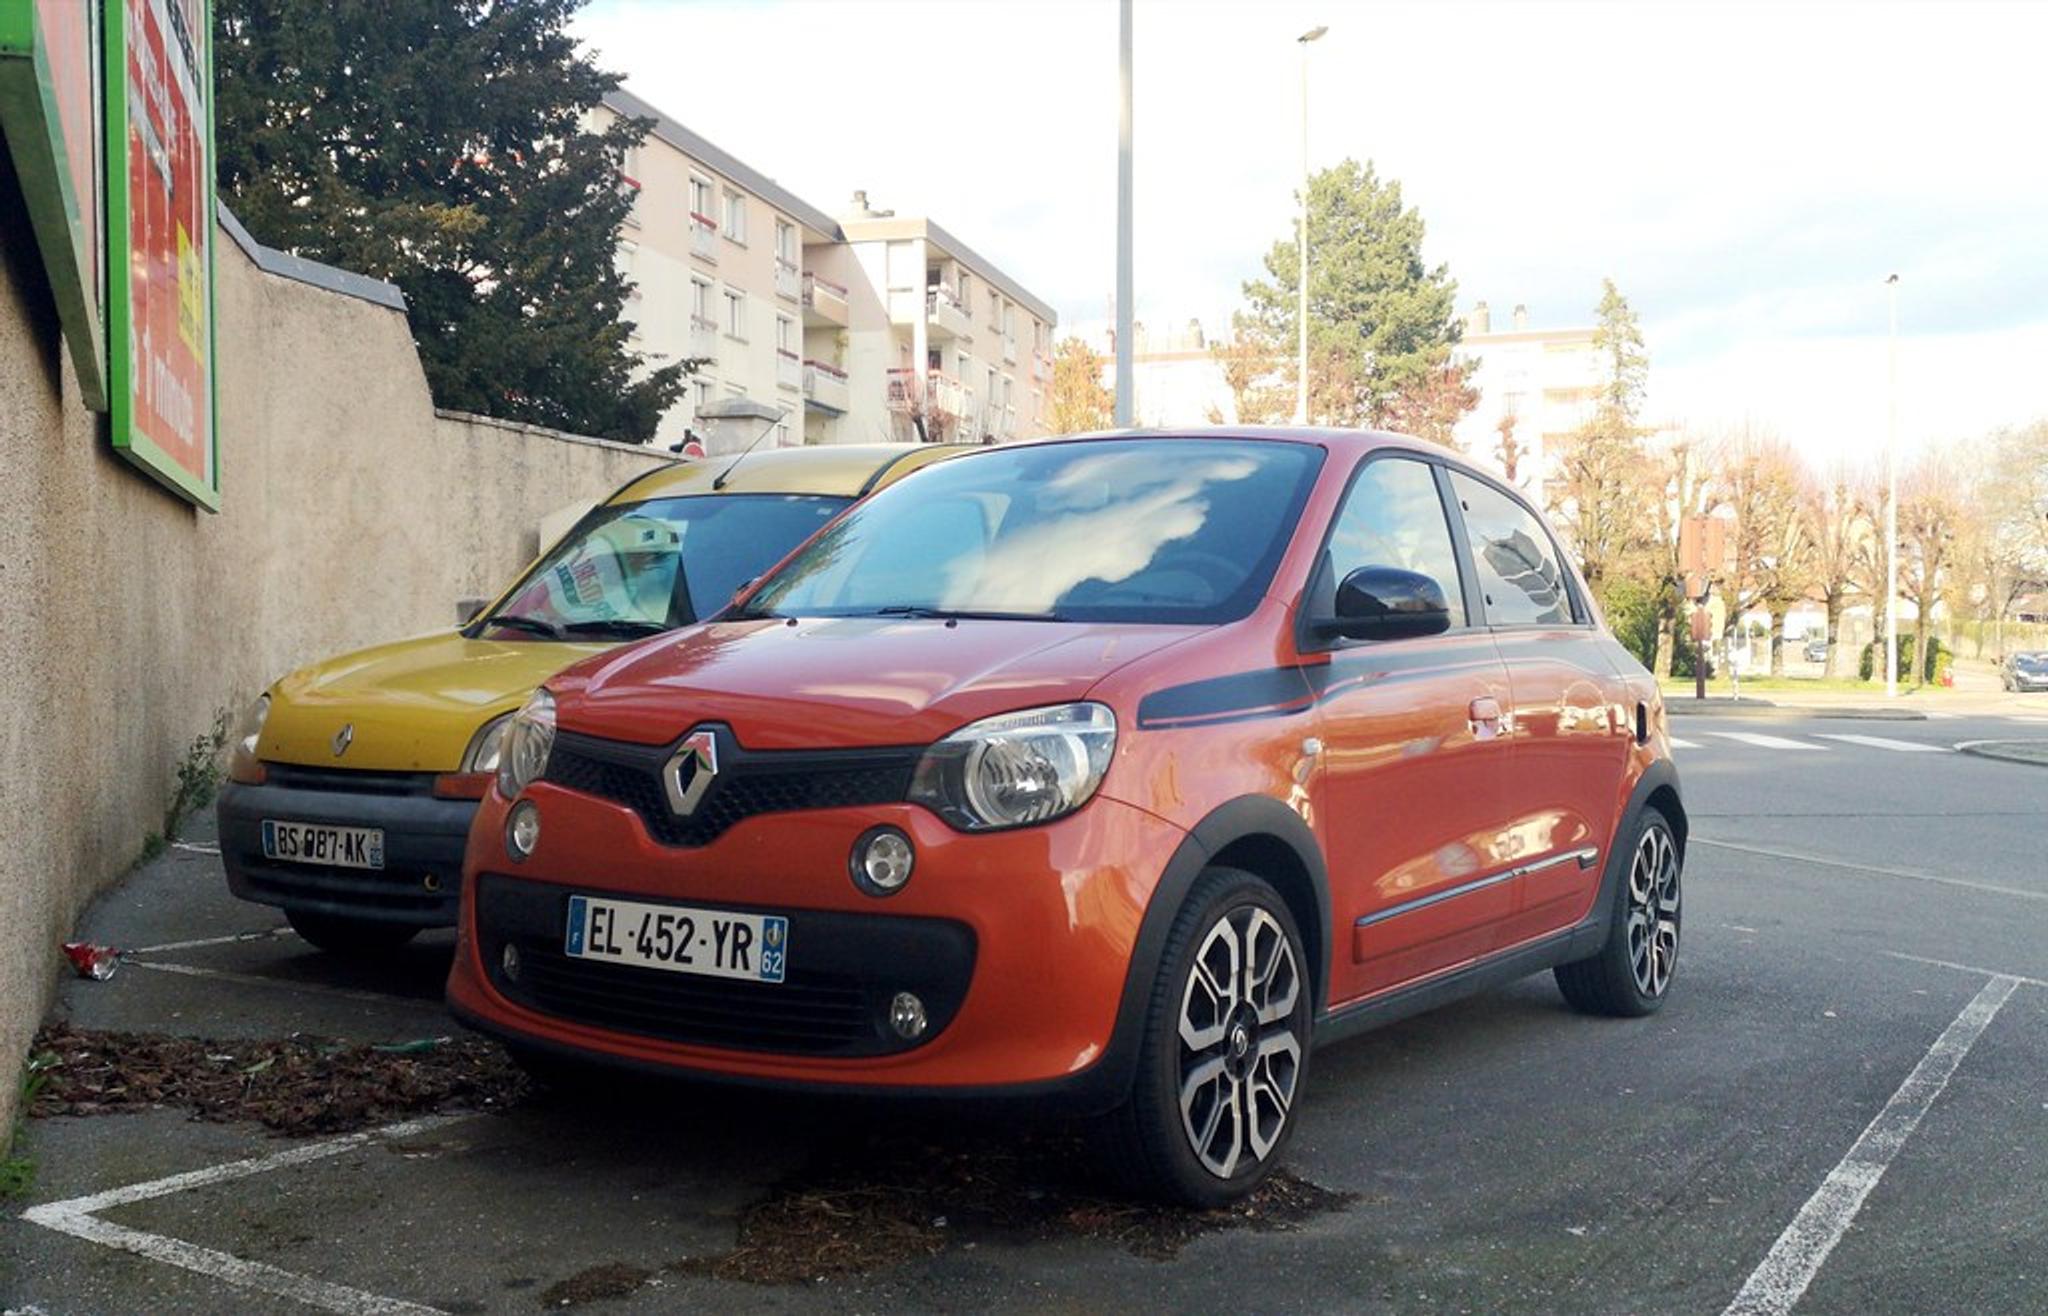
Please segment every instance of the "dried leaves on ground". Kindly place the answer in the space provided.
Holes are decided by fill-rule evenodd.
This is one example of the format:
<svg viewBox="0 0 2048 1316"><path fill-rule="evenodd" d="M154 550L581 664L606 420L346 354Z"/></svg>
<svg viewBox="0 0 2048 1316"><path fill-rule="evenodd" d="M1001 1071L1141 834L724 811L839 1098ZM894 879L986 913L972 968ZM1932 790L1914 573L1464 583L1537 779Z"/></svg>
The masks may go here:
<svg viewBox="0 0 2048 1316"><path fill-rule="evenodd" d="M355 1130L437 1110L500 1108L523 1094L527 1081L499 1047L476 1038L430 1039L381 1047L299 1035L280 1040L213 1040L74 1028L62 1024L47 1027L37 1036L34 1052L55 1057L29 1111L35 1117L96 1115L156 1107L183 1107L198 1119L213 1122L250 1120L287 1135L329 1134Z"/></svg>
<svg viewBox="0 0 2048 1316"><path fill-rule="evenodd" d="M1095 1158L1081 1138L1043 1132L959 1140L943 1146L904 1138L876 1138L854 1152L810 1167L743 1214L737 1247L719 1257L691 1259L671 1268L681 1273L770 1285L865 1273L983 1240L1077 1237L1109 1242L1147 1258L1166 1260L1199 1235L1234 1228L1285 1229L1350 1203L1353 1195L1329 1191L1280 1169L1245 1200L1226 1210L1198 1211L1130 1200L1095 1178Z"/></svg>

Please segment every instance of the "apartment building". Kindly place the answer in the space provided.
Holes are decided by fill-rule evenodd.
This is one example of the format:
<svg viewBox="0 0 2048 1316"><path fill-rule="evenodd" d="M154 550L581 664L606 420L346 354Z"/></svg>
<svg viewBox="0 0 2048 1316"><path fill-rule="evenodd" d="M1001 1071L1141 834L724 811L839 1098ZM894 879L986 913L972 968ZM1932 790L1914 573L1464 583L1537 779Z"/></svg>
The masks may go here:
<svg viewBox="0 0 2048 1316"><path fill-rule="evenodd" d="M1454 353L1458 359L1478 362L1472 381L1481 394L1478 406L1458 423L1453 433L1460 446L1476 459L1496 464L1503 419L1514 417L1514 439L1522 454L1517 463L1517 480L1540 504L1546 463L1566 437L1591 418L1600 387L1600 363L1593 326L1544 329L1530 328L1527 307L1515 305L1509 326L1495 331L1487 303L1482 301L1467 315L1463 336Z"/></svg>
<svg viewBox="0 0 2048 1316"><path fill-rule="evenodd" d="M689 397L661 419L655 442L670 447L694 438L714 448L748 442L752 434L723 434L699 424L698 411L713 402L744 398L785 412L767 442L782 445L895 440L998 441L1042 435L1055 313L1017 281L931 221L874 210L856 193L854 213L835 219L623 89L606 96L600 115L646 117L656 125L621 170L636 200L617 253L621 269L637 285L624 313L637 327L632 347L661 361L700 360Z"/></svg>

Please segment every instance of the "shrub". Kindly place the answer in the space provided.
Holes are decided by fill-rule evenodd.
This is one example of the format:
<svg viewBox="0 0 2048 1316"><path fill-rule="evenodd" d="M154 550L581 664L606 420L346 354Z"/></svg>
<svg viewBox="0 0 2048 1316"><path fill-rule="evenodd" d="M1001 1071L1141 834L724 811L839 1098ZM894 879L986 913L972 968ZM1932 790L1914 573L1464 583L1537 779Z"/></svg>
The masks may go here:
<svg viewBox="0 0 2048 1316"><path fill-rule="evenodd" d="M1953 666L1953 654L1936 636L1929 635L1928 650L1931 662L1923 677L1927 682L1938 683ZM1915 679L1915 636L1909 632L1898 635L1898 668L1900 681L1910 683ZM1881 639L1864 645L1859 664L1859 678L1865 681L1883 678L1878 665L1884 646Z"/></svg>

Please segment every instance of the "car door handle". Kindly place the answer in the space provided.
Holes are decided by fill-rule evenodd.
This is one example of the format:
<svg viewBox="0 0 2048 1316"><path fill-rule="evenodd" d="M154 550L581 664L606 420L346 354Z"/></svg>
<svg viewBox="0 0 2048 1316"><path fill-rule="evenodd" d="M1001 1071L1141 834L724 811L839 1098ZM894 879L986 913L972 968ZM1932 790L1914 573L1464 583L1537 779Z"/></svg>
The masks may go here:
<svg viewBox="0 0 2048 1316"><path fill-rule="evenodd" d="M1491 696L1480 696L1470 702L1468 713L1470 724L1476 740L1486 741L1499 738L1506 729L1504 712L1498 700Z"/></svg>

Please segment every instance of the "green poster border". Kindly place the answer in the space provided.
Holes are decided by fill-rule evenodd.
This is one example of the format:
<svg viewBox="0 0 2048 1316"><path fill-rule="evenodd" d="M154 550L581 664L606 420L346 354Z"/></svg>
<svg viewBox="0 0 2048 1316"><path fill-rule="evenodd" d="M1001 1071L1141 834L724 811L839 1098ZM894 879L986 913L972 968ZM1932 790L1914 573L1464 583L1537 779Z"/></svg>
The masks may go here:
<svg viewBox="0 0 2048 1316"><path fill-rule="evenodd" d="M143 0L104 0L103 31L106 144L108 361L112 444L117 452L172 491L212 513L221 507L214 271L218 232L215 186L214 35L210 0L198 0L200 33L205 43L202 95L204 104L206 157L202 167L207 193L201 213L205 231L207 327L206 387L211 483L190 473L149 437L132 426L133 364L128 348L131 313L126 71L126 19L128 7Z"/></svg>
<svg viewBox="0 0 2048 1316"><path fill-rule="evenodd" d="M86 214L72 183L49 54L33 0L0 2L0 119L36 237L85 404L94 411L108 410L110 389L102 330L102 284L90 278L88 254L99 237L93 226L100 216Z"/></svg>

